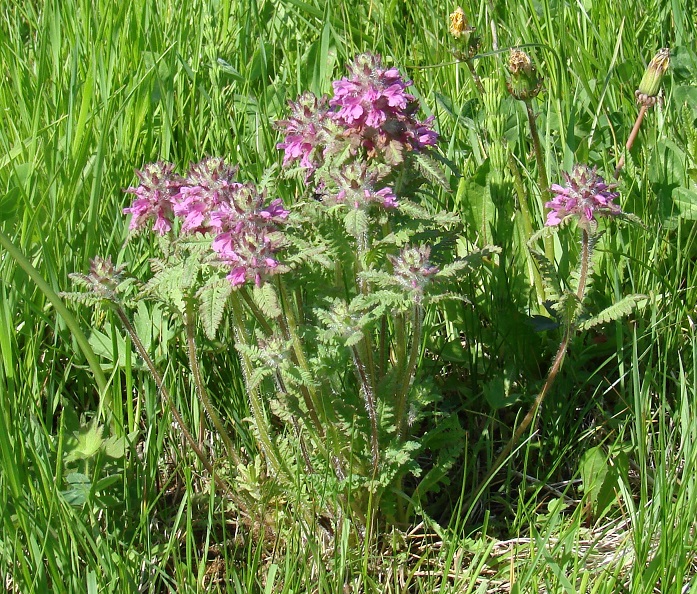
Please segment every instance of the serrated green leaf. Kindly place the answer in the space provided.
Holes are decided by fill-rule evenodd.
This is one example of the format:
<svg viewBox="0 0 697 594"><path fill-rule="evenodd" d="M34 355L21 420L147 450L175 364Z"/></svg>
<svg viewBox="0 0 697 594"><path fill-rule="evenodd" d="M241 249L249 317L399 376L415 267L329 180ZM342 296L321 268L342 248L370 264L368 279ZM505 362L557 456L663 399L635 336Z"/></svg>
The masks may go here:
<svg viewBox="0 0 697 594"><path fill-rule="evenodd" d="M351 208L346 214L344 218L344 221L346 232L355 238L359 237L363 234L368 231L369 225L368 215L364 210Z"/></svg>
<svg viewBox="0 0 697 594"><path fill-rule="evenodd" d="M552 300L558 300L562 293L561 284L557 272L555 268L543 253L535 249L530 248L530 253L537 263L539 272L547 293L548 298Z"/></svg>
<svg viewBox="0 0 697 594"><path fill-rule="evenodd" d="M450 190L447 177L442 166L437 160L422 152L416 152L411 154L418 170L423 176L425 178L433 184L440 186L446 190Z"/></svg>

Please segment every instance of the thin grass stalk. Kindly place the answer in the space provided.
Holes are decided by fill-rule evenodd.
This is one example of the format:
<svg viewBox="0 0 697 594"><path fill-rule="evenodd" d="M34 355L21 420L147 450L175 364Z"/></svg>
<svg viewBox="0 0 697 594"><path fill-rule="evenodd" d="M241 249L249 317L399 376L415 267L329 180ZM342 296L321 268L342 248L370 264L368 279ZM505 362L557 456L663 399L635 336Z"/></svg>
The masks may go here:
<svg viewBox="0 0 697 594"><path fill-rule="evenodd" d="M533 234L533 230L532 219L528 203L528 197L523 182L519 167L512 152L509 152L508 161L513 177L514 187L517 196L521 214L524 234L528 240ZM538 268L532 260L526 240L525 249L530 266L534 284L538 298L538 303L543 304L546 298L544 287Z"/></svg>
<svg viewBox="0 0 697 594"><path fill-rule="evenodd" d="M536 123L536 117L533 110L531 99L526 99L525 103L531 137L538 171L538 183L541 194L541 199L543 206L548 200L550 196L550 186L547 174L545 161L543 156L541 143L538 130ZM549 236L544 239L545 256L551 263L555 263L554 246L553 237Z"/></svg>
<svg viewBox="0 0 697 594"><path fill-rule="evenodd" d="M99 414L105 409L111 415L112 397L107 380L101 368L100 363L89 342L76 319L66 307L59 296L46 281L21 251L12 242L7 235L0 231L0 243L33 281L51 303L57 312L63 319L76 340L90 367L98 387L100 395Z"/></svg>

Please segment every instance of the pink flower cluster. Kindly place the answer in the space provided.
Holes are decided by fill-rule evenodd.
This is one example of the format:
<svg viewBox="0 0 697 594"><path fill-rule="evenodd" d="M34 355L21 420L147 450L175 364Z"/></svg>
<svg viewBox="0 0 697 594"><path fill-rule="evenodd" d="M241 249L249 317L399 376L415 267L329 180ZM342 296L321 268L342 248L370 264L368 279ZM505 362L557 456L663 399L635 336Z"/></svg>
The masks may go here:
<svg viewBox="0 0 697 594"><path fill-rule="evenodd" d="M265 198L251 183L239 186L211 215L211 223L217 233L212 245L213 250L217 253L221 261L229 265L232 269L227 278L235 288L253 280L258 287L266 277L286 270L276 261L275 254L284 244L283 237L276 226L286 220L290 211L284 209L280 199L276 199L264 207Z"/></svg>
<svg viewBox="0 0 697 594"><path fill-rule="evenodd" d="M550 190L555 194L552 200L544 205L551 210L547 215L546 226L555 226L561 223L564 218L573 215L578 216L580 226L588 226L591 221L595 221L595 216L621 214L621 207L612 201L618 196L596 171L595 167L590 169L587 165L576 164L570 174L563 173L567 185L563 186L555 184L551 185Z"/></svg>
<svg viewBox="0 0 697 594"><path fill-rule="evenodd" d="M334 97L329 100L306 93L295 102L290 101L291 115L289 119L276 122L277 127L285 133L285 140L276 146L285 151L284 167L297 159L310 176L329 156L342 154L347 150L355 156L361 149L366 159L394 166L403 162L406 152L422 150L437 143L437 134L432 128L432 116L421 122L414 117L419 105L416 99L405 91L411 82L404 81L396 68L383 69L380 57L369 53L357 56L348 67L349 75L333 83Z"/></svg>
<svg viewBox="0 0 697 594"><path fill-rule="evenodd" d="M133 214L129 229L134 230L142 228L149 220L154 218L153 230L163 235L171 230L172 224L174 200L184 181L181 177L173 173L174 165L167 163L157 162L146 165L142 171L135 171L141 183L135 187L130 187L124 192L135 194L136 198L130 207L123 210L124 214Z"/></svg>
<svg viewBox="0 0 697 594"><path fill-rule="evenodd" d="M234 181L238 169L229 166L220 158L208 158L192 166L186 178L173 174L174 165L160 162L146 165L143 171L136 172L141 184L128 188L125 192L137 195L131 207L123 209L124 213L133 215L129 228L133 231L144 227L154 218L153 229L162 235L170 231L175 217L181 218L181 232L185 234L206 233L216 234L211 246L220 260L232 268L227 278L236 287L252 280L259 286L265 277L286 270L275 258L275 253L285 244L277 226L288 217L289 211L285 210L279 198L265 206L265 196L251 184L242 184Z"/></svg>
<svg viewBox="0 0 697 594"><path fill-rule="evenodd" d="M370 154L374 152L384 152L390 144L397 143L407 150L416 150L435 145L437 141L437 135L431 128L433 116L421 123L413 117L419 106L414 97L405 91L412 83L404 81L396 68L383 69L380 57L369 53L365 53L357 56L348 67L350 77L333 82L334 96L328 104L334 109L333 118L348 131L362 138L362 144Z"/></svg>
<svg viewBox="0 0 697 594"><path fill-rule="evenodd" d="M284 142L278 143L277 148L285 150L283 164L287 166L294 161L299 159L301 167L311 172L321 165L323 154L330 136L329 129L331 122L328 110L326 97L318 98L310 92L306 92L298 98L296 102L289 101L292 114L290 119L276 122L276 126L285 131L286 135Z"/></svg>

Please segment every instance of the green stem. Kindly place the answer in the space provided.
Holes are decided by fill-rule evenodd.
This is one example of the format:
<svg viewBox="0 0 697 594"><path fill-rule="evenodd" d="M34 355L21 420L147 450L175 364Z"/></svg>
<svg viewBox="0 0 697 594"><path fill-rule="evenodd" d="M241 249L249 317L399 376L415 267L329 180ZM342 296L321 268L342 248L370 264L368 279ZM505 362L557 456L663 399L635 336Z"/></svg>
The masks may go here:
<svg viewBox="0 0 697 594"><path fill-rule="evenodd" d="M228 455L236 466L241 465L241 459L237 452L231 439L213 405L209 397L205 386L203 382L200 367L196 353L194 303L190 300L186 303L185 318L188 357L198 396L205 410L224 444Z"/></svg>
<svg viewBox="0 0 697 594"><path fill-rule="evenodd" d="M293 347L293 353L295 357L295 361L299 367L309 375L312 374L304 352L304 348L300 338L295 317L295 313L285 286L279 276L277 279L277 285L284 305L283 309L285 316L282 320L282 326L286 334L286 338L291 340ZM308 412L318 434L324 439L324 429L317 410L321 410L317 393L312 387L302 386L301 391Z"/></svg>
<svg viewBox="0 0 697 594"><path fill-rule="evenodd" d="M512 152L509 152L508 159L509 167L513 175L514 184L514 188L518 197L524 233L528 241L533 234L532 216L529 209L528 200L519 167ZM546 297L543 282L537 266L530 255L530 250L527 246L526 240L525 249L528 257L528 261L533 280L540 305L545 302Z"/></svg>
<svg viewBox="0 0 697 594"><path fill-rule="evenodd" d="M536 123L536 118L532 106L532 101L529 99L524 101L526 108L531 136L538 170L538 184L540 189L543 208L545 203L549 200L550 196L549 184L545 162L543 156L541 143ZM555 261L553 237L549 236L544 239L545 254L550 263L554 263Z"/></svg>
<svg viewBox="0 0 697 594"><path fill-rule="evenodd" d="M34 282L51 303L56 311L63 319L76 340L92 371L100 393L100 411L105 408L111 412L112 399L107 380L101 368L100 363L89 342L76 319L67 308L59 296L24 255L1 230L0 232L0 243Z"/></svg>
<svg viewBox="0 0 697 594"><path fill-rule="evenodd" d="M352 346L351 351L354 359L354 363L361 386L365 402L366 409L370 420L371 430L371 446L373 469L373 477L377 476L377 471L379 463L379 439L377 419L377 415L374 389L366 370L365 365L362 361L360 355L356 346Z"/></svg>
<svg viewBox="0 0 697 594"><path fill-rule="evenodd" d="M400 385L397 395L396 404L395 417L397 425L397 433L399 441L402 442L406 439L407 417L407 396L415 374L419 358L423 331L423 308L420 303L415 303L413 311L413 327L411 341L411 346L409 352L409 359L404 368Z"/></svg>
<svg viewBox="0 0 697 594"><path fill-rule="evenodd" d="M258 307L254 300L250 296L246 287L243 287L238 290L252 313L255 319L260 325L266 336L270 336L273 334L273 330L266 320L263 314Z"/></svg>
<svg viewBox="0 0 697 594"><path fill-rule="evenodd" d="M480 78L476 72L474 68L473 61L470 59L466 59L465 62L469 70L473 80L477 88L481 95L485 95L485 90L482 83Z"/></svg>

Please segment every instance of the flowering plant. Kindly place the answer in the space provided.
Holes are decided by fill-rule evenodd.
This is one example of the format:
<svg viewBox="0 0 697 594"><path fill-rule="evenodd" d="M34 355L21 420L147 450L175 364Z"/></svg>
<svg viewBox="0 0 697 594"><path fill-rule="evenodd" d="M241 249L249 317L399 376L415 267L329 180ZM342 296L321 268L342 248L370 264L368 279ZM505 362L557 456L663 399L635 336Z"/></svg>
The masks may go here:
<svg viewBox="0 0 697 594"><path fill-rule="evenodd" d="M428 406L440 397L437 388L420 372L427 307L441 299L456 298L454 280L496 249L486 248L455 262L443 247L452 239L460 221L452 214L426 212L415 199L426 175L420 170L437 171L431 152L437 141L432 118L417 119L418 105L397 68L385 68L378 56L362 53L349 66L349 75L335 82L333 98L317 98L307 93L290 103L291 117L276 124L286 137L278 144L290 176L296 163L307 186L305 199L286 206L270 186L263 188L238 179L239 170L217 157L205 158L180 176L171 163L152 163L137 172L138 184L125 190L136 198L123 212L130 215L132 232L156 232L163 254L151 263L152 277L144 284L76 275L76 281L95 290L95 298L114 306L167 400L192 449L236 502L248 512L253 512L256 470L262 464L280 485L295 485L299 472L309 487L293 491L298 510L312 509L304 499L317 481L334 483L339 501L321 512L338 520L346 505L365 529L376 517L403 522L415 509L396 494L404 490L403 479L423 473L417 459L450 433L454 444L461 443L461 428L452 420L437 429L428 421ZM138 286L138 298L154 298L164 303L184 324L193 385L233 465L224 479L209 455L198 445L166 393L165 384L135 333L118 287L128 291ZM257 450L240 447L237 435L248 433L244 426L224 419L225 402L208 394L201 371L196 336L199 325L211 340L229 323L245 381ZM462 445L438 459L441 469L452 464ZM232 485L247 484L245 500ZM116 270L107 262L95 265L98 270ZM290 488L277 495L287 500ZM114 290L96 292L106 284Z"/></svg>

